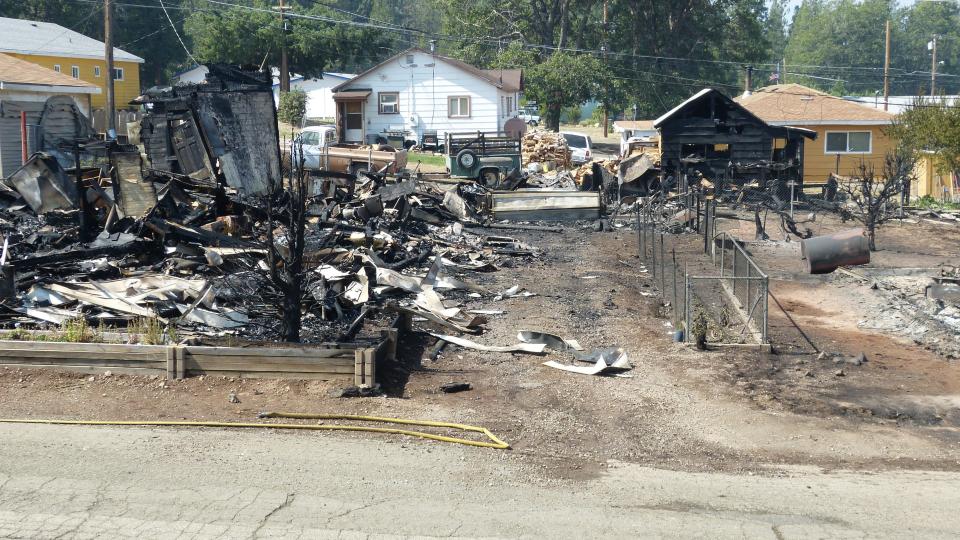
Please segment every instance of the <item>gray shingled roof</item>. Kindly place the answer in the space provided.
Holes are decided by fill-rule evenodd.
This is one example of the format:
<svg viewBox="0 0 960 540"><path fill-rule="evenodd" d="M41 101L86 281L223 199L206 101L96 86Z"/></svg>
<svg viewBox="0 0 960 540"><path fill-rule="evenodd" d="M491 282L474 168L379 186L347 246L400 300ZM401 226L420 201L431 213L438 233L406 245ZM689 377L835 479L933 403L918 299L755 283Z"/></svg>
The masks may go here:
<svg viewBox="0 0 960 540"><path fill-rule="evenodd" d="M60 56L79 58L104 58L104 43L54 23L50 23L0 17L0 52L7 53ZM114 47L114 56L115 60L143 63L144 59Z"/></svg>

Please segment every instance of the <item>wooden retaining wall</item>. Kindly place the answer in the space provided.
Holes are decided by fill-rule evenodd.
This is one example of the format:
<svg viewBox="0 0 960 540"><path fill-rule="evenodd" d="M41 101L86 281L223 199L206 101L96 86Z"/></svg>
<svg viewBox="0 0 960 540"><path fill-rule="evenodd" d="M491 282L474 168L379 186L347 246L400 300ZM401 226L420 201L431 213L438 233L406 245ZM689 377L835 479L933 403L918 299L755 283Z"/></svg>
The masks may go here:
<svg viewBox="0 0 960 540"><path fill-rule="evenodd" d="M284 348L252 347L220 347L177 345L141 345L0 340L0 365L35 368L51 368L92 373L109 370L118 373L142 375L164 374L168 379L204 374L246 378L278 378L353 381L354 386L373 386L376 382L376 365L378 361L395 360L398 330L385 330L381 341L374 346L357 343L335 344Z"/></svg>

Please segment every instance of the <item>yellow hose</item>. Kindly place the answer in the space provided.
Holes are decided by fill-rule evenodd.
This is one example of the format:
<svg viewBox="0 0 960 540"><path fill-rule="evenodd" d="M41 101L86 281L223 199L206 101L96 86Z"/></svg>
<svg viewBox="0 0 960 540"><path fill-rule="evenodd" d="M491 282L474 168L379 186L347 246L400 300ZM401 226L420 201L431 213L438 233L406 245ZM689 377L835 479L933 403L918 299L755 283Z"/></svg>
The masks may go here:
<svg viewBox="0 0 960 540"><path fill-rule="evenodd" d="M316 430L334 430L372 432L404 435L445 442L497 449L510 449L509 444L501 440L484 427L444 422L354 415L320 414L273 412L265 412L257 415L262 418L278 418L348 420L447 428L481 433L493 442L477 441L402 429L354 425L282 424L203 421L121 421L117 420L105 421L80 420L36 419L0 419L0 423L87 425L142 426L218 427L231 428L262 428Z"/></svg>

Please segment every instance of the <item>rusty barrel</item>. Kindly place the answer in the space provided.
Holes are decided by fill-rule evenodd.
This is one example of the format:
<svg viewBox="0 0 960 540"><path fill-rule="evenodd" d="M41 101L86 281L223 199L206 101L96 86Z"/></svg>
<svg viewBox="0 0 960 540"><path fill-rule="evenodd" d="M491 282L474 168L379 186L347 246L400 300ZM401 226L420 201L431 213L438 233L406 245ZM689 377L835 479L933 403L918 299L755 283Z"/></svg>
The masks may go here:
<svg viewBox="0 0 960 540"><path fill-rule="evenodd" d="M870 262L870 254L868 240L861 229L851 229L833 234L801 240L801 251L806 270L809 274L822 274L832 272L841 266L866 264Z"/></svg>

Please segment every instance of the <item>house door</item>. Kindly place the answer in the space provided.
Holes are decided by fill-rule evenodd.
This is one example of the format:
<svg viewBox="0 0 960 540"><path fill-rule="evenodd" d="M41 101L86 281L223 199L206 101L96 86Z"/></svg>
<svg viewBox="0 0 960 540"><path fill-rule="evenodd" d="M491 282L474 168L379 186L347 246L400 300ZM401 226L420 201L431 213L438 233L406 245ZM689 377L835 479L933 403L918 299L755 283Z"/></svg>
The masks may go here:
<svg viewBox="0 0 960 540"><path fill-rule="evenodd" d="M344 103L346 124L344 133L346 142L353 143L363 143L363 112L362 107L363 103L359 101L350 101Z"/></svg>

